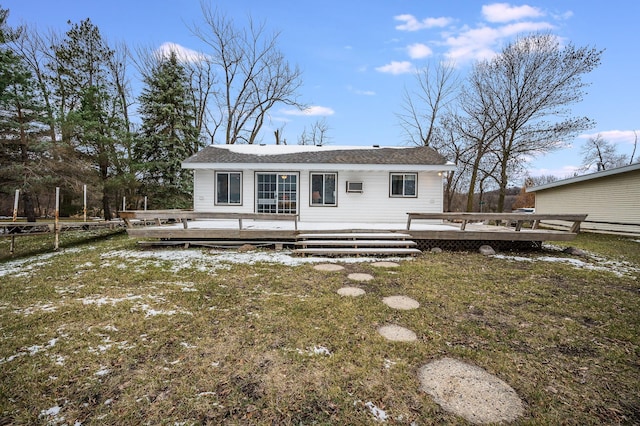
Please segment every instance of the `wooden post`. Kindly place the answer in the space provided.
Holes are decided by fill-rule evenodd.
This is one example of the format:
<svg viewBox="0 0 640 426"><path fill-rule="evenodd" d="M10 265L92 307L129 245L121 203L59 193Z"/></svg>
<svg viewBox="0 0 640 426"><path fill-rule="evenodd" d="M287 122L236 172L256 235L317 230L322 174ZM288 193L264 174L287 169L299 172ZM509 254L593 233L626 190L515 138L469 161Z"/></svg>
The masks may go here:
<svg viewBox="0 0 640 426"><path fill-rule="evenodd" d="M55 232L54 241L54 250L58 251L59 245L59 206L60 188L56 186L56 198L55 202L54 223L54 234Z"/></svg>
<svg viewBox="0 0 640 426"><path fill-rule="evenodd" d="M126 211L126 197L123 196L122 207L122 211Z"/></svg>
<svg viewBox="0 0 640 426"><path fill-rule="evenodd" d="M87 188L86 183L83 187L83 200L84 204L83 210L84 222L88 221L87 220Z"/></svg>
<svg viewBox="0 0 640 426"><path fill-rule="evenodd" d="M145 196L144 199L144 211L148 210L147 209L147 196Z"/></svg>
<svg viewBox="0 0 640 426"><path fill-rule="evenodd" d="M15 195L13 213L12 218L12 222L16 222L17 221L17 217L19 198L19 194L20 190L16 188ZM10 249L10 254L13 255L15 250L15 236L11 236Z"/></svg>

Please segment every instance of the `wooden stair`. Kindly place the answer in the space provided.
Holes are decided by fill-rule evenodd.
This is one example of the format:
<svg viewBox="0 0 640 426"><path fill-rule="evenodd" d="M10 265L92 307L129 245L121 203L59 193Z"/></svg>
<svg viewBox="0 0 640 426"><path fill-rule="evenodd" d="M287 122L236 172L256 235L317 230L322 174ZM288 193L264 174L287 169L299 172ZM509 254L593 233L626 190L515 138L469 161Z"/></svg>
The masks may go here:
<svg viewBox="0 0 640 426"><path fill-rule="evenodd" d="M345 232L343 233L305 233L297 235L296 247L293 251L294 254L303 255L332 256L410 256L420 254L420 250L416 248L417 244L411 239L411 235L405 233L391 232Z"/></svg>

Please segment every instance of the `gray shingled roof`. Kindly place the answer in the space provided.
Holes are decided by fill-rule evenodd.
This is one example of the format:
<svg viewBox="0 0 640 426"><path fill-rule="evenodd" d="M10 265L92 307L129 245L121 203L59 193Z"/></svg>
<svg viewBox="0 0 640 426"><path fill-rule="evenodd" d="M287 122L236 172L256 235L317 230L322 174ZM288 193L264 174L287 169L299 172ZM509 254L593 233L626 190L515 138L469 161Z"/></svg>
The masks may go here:
<svg viewBox="0 0 640 426"><path fill-rule="evenodd" d="M228 149L210 145L185 160L184 163L199 163L252 164L282 163L293 164L395 164L443 165L447 163L446 159L430 147L390 148L346 149L342 150L338 148L325 150L321 149L317 151L276 154L269 155L238 153ZM260 151L258 146L255 151Z"/></svg>

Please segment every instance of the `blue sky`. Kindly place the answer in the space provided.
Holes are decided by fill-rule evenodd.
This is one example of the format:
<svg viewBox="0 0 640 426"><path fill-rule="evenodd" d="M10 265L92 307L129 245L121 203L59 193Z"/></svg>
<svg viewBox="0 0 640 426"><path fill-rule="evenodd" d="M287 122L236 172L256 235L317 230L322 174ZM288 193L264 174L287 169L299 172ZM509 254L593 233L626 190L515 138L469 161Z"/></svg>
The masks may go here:
<svg viewBox="0 0 640 426"><path fill-rule="evenodd" d="M588 116L597 122L596 127L573 141L569 147L532 161L528 172L533 175L552 174L562 178L571 175L581 162L580 147L587 138L600 134L618 146L619 153L631 154L634 138L633 129L639 129L640 73L640 48L637 42L637 21L640 16L640 2L630 1L539 0L523 2L395 0L325 0L317 2L274 0L217 0L211 3L242 26L249 15L255 20L264 22L269 30L280 31L279 45L288 60L302 68L304 84L300 92L300 100L311 107L302 115L283 107L272 112L269 128L283 128L283 134L290 144L295 143L303 129L324 118L330 129L328 135L333 145L403 145L405 138L396 115L402 108L402 94L405 87L411 89L414 79L410 71L435 61L454 59L463 76L475 59L486 58L519 33L526 34L536 30L549 31L578 46L590 46L605 50L600 67L585 78L591 85L584 100L572 108L574 114ZM108 0L0 0L1 7L10 9L9 25L32 24L42 31L50 29L64 33L68 28L67 21L78 22L89 17L110 42L124 41L132 48L139 46L159 48L166 43L173 43L186 51L204 48L188 27L201 24L200 0ZM262 142L273 143L272 132L268 132Z"/></svg>

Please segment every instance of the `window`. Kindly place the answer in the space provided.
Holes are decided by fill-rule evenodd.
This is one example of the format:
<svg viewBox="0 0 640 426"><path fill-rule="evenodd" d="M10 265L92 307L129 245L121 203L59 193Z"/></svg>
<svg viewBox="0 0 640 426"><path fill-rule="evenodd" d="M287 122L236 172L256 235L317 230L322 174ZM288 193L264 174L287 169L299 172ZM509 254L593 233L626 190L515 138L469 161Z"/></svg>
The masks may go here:
<svg viewBox="0 0 640 426"><path fill-rule="evenodd" d="M311 173L311 206L337 206L336 197L336 189L337 173Z"/></svg>
<svg viewBox="0 0 640 426"><path fill-rule="evenodd" d="M390 176L390 197L417 197L417 173L392 173Z"/></svg>
<svg viewBox="0 0 640 426"><path fill-rule="evenodd" d="M242 172L216 172L216 205L223 205L227 204L236 205L241 205L242 203L241 189L242 185Z"/></svg>

